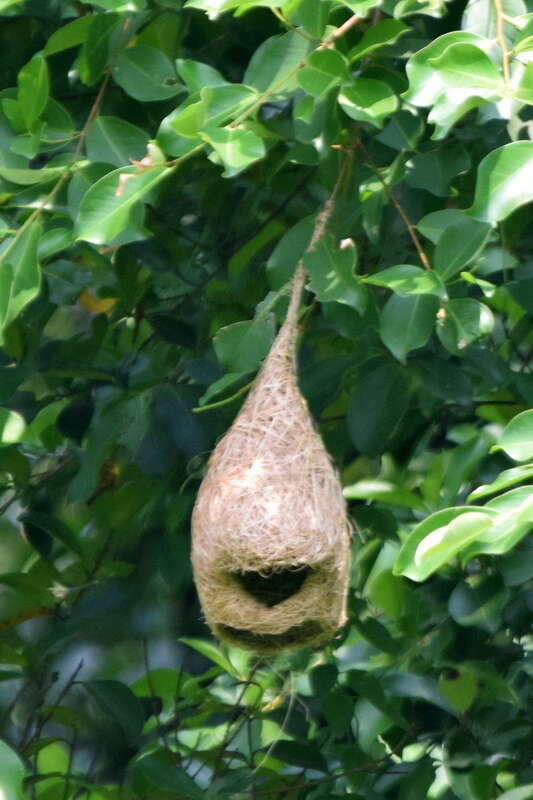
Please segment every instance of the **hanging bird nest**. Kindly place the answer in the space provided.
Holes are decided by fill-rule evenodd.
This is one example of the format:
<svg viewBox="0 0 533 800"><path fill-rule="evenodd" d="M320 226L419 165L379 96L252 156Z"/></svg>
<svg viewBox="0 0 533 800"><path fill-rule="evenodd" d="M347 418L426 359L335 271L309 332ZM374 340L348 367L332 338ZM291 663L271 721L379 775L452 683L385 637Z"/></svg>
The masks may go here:
<svg viewBox="0 0 533 800"><path fill-rule="evenodd" d="M193 541L192 556L195 580L206 620L216 636L238 646L265 653L324 642L344 623L350 560L350 529L338 475L316 429L297 384L295 348L298 310L305 277L301 264L296 271L288 314L260 371L254 385L234 423L215 448L197 498L192 520Z"/></svg>

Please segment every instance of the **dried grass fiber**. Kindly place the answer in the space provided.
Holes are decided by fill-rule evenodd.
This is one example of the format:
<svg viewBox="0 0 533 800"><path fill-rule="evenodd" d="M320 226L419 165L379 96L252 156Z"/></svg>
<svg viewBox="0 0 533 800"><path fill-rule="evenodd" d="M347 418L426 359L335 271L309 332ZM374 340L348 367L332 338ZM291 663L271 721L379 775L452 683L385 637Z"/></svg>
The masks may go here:
<svg viewBox="0 0 533 800"><path fill-rule="evenodd" d="M344 622L350 559L350 530L338 475L318 433L297 384L295 348L298 309L304 282L303 268L299 266L295 275L288 314L259 373L255 383L233 425L214 450L194 508L192 521L193 543L192 557L195 580L206 620L217 637L261 653L321 643L331 637Z"/></svg>

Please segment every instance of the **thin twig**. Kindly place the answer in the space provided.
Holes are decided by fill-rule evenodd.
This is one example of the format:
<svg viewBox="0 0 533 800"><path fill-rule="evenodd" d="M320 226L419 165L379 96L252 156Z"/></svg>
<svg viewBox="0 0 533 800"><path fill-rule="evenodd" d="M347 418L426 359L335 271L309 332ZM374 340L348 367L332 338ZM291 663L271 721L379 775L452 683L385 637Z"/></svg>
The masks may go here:
<svg viewBox="0 0 533 800"><path fill-rule="evenodd" d="M501 51L502 59L502 63L503 77L505 85L509 84L510 75L509 60L509 54L505 40L504 27L503 10L501 0L493 0L496 16L496 36Z"/></svg>
<svg viewBox="0 0 533 800"><path fill-rule="evenodd" d="M359 141L359 146L363 152L367 163L380 182L386 195L394 206L405 225L423 266L427 270L431 270L431 265L418 236L407 214L396 197L394 192L382 176L379 168L375 163L361 141Z"/></svg>
<svg viewBox="0 0 533 800"><path fill-rule="evenodd" d="M364 18L355 13L354 15L347 20L327 37L321 44L318 49L322 49L329 48L335 41L337 39L343 36L354 27L362 22Z"/></svg>

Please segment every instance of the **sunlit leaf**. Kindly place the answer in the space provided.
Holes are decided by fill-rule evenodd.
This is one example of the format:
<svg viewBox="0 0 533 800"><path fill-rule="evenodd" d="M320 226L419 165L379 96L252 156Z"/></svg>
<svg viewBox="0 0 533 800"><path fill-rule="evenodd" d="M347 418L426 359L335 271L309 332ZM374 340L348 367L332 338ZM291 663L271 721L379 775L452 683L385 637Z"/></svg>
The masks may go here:
<svg viewBox="0 0 533 800"><path fill-rule="evenodd" d="M133 206L141 200L163 179L169 174L170 170L164 167L155 166L138 173L137 167L125 167L109 173L92 185L83 198L75 229L76 238L97 244L111 241L127 227Z"/></svg>
<svg viewBox="0 0 533 800"><path fill-rule="evenodd" d="M474 204L465 212L478 219L493 223L503 220L519 207L533 200L533 142L525 141L508 143L494 150L483 158L478 168Z"/></svg>

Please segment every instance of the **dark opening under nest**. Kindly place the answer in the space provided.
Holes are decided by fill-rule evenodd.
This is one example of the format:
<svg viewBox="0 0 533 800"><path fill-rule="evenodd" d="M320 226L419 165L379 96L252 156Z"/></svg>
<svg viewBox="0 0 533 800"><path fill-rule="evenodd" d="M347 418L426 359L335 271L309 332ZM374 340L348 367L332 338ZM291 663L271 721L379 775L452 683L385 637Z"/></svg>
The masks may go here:
<svg viewBox="0 0 533 800"><path fill-rule="evenodd" d="M311 567L307 566L296 568L288 568L284 570L261 573L254 571L248 571L241 573L233 573L244 590L260 603L270 608L290 598L300 590L308 576L313 571Z"/></svg>
<svg viewBox="0 0 533 800"><path fill-rule="evenodd" d="M223 634L225 639L241 647L248 647L262 653L274 652L287 647L302 646L315 641L320 635L322 631L322 627L317 621L309 620L298 625L293 626L279 634L261 634L250 630L233 628L227 625L217 625L219 634Z"/></svg>

